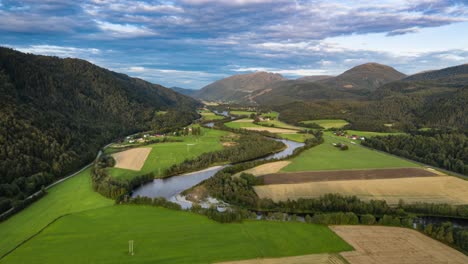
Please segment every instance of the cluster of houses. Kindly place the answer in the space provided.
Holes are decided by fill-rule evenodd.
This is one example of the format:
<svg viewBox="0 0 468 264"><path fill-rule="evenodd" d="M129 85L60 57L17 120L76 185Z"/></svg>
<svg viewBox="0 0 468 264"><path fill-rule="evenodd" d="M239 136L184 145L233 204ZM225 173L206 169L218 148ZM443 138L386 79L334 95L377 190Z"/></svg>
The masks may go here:
<svg viewBox="0 0 468 264"><path fill-rule="evenodd" d="M131 144L134 143L142 143L147 141L151 139L152 138L160 138L166 136L162 134L143 134L142 137L128 136L125 139L126 142Z"/></svg>
<svg viewBox="0 0 468 264"><path fill-rule="evenodd" d="M349 134L345 131L336 131L332 133L334 134L334 135L343 137L353 140L358 140L365 141L365 137L364 136L354 135L355 134L351 135L347 135Z"/></svg>

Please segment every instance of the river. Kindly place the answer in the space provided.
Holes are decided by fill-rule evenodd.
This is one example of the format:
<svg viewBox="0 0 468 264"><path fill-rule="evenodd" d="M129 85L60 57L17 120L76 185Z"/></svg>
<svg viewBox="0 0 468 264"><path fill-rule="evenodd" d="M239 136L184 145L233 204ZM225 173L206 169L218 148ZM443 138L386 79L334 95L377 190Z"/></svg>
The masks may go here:
<svg viewBox="0 0 468 264"><path fill-rule="evenodd" d="M188 202L178 195L184 191L215 175L220 170L229 165L219 166L212 167L198 171L180 175L173 176L165 179L156 179L134 190L131 197L143 196L152 198L159 197L167 198L166 199L180 204L185 208L189 207ZM283 139L273 139L282 142L286 145L285 149L281 151L262 158L256 159L259 160L279 159L291 155L295 149L303 146L305 144Z"/></svg>

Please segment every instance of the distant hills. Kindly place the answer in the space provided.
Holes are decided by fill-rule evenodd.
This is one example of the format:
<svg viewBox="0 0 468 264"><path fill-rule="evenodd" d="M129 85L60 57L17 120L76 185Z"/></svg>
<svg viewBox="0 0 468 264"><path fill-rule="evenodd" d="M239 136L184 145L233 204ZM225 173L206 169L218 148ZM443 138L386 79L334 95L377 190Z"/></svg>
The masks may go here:
<svg viewBox="0 0 468 264"><path fill-rule="evenodd" d="M362 97L367 95L384 84L405 78L406 75L388 66L375 63L367 63L353 68L335 77L326 75L314 76L309 76L293 80L288 80L277 74L262 72L232 76L213 83L203 88L200 92L193 96L206 100L223 101L257 104L273 104L286 103L297 100L344 99L349 99Z"/></svg>
<svg viewBox="0 0 468 264"><path fill-rule="evenodd" d="M189 96L193 96L197 91L198 93L198 90L192 89L183 88L179 87L171 87L169 88L181 94L182 94Z"/></svg>
<svg viewBox="0 0 468 264"><path fill-rule="evenodd" d="M152 128L168 128L177 124L187 125L198 116L195 110L201 103L193 99L165 87L104 69L83 60L26 54L10 49L0 47L0 145L0 212L9 208L12 202L22 199L57 178L73 171L93 159L100 147L121 136ZM158 111L167 111L166 115L157 115Z"/></svg>
<svg viewBox="0 0 468 264"><path fill-rule="evenodd" d="M248 96L256 91L263 89L268 89L268 86L280 81L287 80L282 76L283 75L265 72L256 72L254 73L235 75L217 81L204 87L194 95L197 98L209 101L223 101L228 102L245 101L249 101Z"/></svg>

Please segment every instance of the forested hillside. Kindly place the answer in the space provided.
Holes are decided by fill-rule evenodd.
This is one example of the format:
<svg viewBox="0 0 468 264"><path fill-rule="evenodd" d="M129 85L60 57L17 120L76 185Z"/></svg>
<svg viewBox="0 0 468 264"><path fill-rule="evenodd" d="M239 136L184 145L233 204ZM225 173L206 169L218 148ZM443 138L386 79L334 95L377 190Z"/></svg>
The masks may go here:
<svg viewBox="0 0 468 264"><path fill-rule="evenodd" d="M85 61L76 59L64 59L20 53L11 49L0 48L0 211L6 210L15 203L19 202L40 188L90 162L95 156L99 148L117 137L142 130L153 128L159 129L173 125L188 124L198 116L194 110L199 102L164 87L103 69ZM156 114L160 110L168 111L166 115Z"/></svg>

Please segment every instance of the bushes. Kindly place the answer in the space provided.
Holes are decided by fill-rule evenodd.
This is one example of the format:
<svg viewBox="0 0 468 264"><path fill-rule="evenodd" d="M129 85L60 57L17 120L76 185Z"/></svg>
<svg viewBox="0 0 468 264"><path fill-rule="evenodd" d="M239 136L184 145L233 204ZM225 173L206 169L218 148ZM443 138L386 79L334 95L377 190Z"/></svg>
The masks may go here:
<svg viewBox="0 0 468 264"><path fill-rule="evenodd" d="M311 223L319 224L332 225L350 225L359 224L359 220L355 213L349 212L345 213L341 212L336 212L338 213L320 214L315 214L311 219Z"/></svg>

